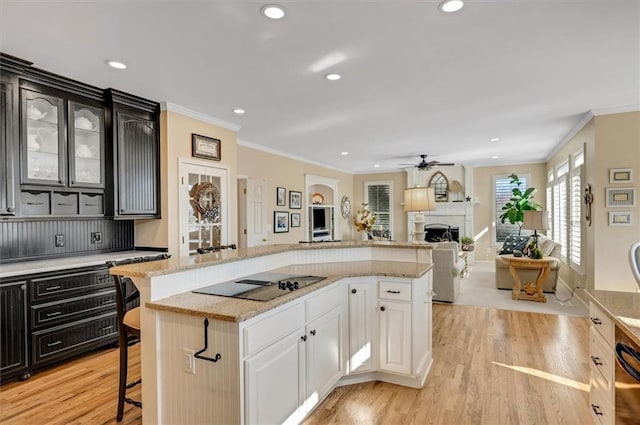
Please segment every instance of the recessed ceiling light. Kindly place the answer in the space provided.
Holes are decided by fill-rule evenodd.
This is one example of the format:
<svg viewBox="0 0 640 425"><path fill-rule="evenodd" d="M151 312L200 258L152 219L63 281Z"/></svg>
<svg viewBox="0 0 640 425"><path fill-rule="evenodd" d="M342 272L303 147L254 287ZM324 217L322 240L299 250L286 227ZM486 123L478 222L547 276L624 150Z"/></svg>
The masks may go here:
<svg viewBox="0 0 640 425"><path fill-rule="evenodd" d="M326 79L332 81L336 81L340 79L341 79L341 75L336 73L328 73L330 74L326 74L325 77Z"/></svg>
<svg viewBox="0 0 640 425"><path fill-rule="evenodd" d="M240 108L236 108L232 111L236 114L240 115L245 114L246 111L244 109Z"/></svg>
<svg viewBox="0 0 640 425"><path fill-rule="evenodd" d="M340 153L342 154L341 155L345 156L350 154L348 153L350 152L344 151Z"/></svg>
<svg viewBox="0 0 640 425"><path fill-rule="evenodd" d="M261 10L262 14L268 18L273 19L280 19L284 17L285 16L285 12L283 7L276 5L264 5Z"/></svg>
<svg viewBox="0 0 640 425"><path fill-rule="evenodd" d="M464 4L465 3L461 0L445 0L439 4L439 9L445 12L449 13L456 12L463 8Z"/></svg>
<svg viewBox="0 0 640 425"><path fill-rule="evenodd" d="M497 159L500 157L497 155L495 155L490 157L493 159Z"/></svg>
<svg viewBox="0 0 640 425"><path fill-rule="evenodd" d="M116 61L111 60L107 62L109 66L110 66L116 69L123 70L121 69L126 69L127 67L124 63Z"/></svg>
<svg viewBox="0 0 640 425"><path fill-rule="evenodd" d="M374 168L378 168L381 166L378 164L374 164L373 168L374 166Z"/></svg>
<svg viewBox="0 0 640 425"><path fill-rule="evenodd" d="M500 141L500 138L491 138L490 141L492 142L496 142Z"/></svg>

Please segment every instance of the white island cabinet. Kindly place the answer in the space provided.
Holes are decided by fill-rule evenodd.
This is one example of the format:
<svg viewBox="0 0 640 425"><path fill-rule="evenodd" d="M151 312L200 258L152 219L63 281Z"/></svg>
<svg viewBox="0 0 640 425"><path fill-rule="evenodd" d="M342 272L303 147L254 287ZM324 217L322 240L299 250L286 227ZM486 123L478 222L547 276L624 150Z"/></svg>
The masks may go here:
<svg viewBox="0 0 640 425"><path fill-rule="evenodd" d="M371 380L379 380L417 387L422 387L431 363L431 265L428 249L409 244L357 244L323 244L323 248L291 246L287 251L278 246L272 254L262 250L252 255L218 253L193 259L179 259L149 266L137 265L115 268L110 272L131 276L143 295L142 336L143 424L261 424L298 423L316 407L336 386ZM324 280L267 302L252 301L193 293L189 290L267 270L289 273L325 276ZM206 346L202 355L216 362L192 356ZM381 313L380 306L389 306L389 310ZM391 311L390 320L381 315Z"/></svg>

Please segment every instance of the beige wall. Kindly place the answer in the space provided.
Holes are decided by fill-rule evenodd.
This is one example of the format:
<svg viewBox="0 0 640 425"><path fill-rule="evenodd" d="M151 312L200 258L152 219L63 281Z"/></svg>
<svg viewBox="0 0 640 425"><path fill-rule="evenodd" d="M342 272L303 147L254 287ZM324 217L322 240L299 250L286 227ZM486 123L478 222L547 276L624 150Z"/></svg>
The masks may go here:
<svg viewBox="0 0 640 425"><path fill-rule="evenodd" d="M353 191L353 176L350 174L258 150L238 144L238 165L237 174L244 177L265 179L267 183L268 203L272 206L269 210L268 221L270 229L268 239L268 244L296 243L302 240L307 240L307 224L305 210L310 203L311 193L305 193L305 175L312 175L338 180L338 192L335 197L336 201L334 216L339 231L334 237L346 241L352 239L350 225L348 220L343 219L340 213L340 200L345 195L349 196L355 206ZM289 232L283 233L273 233L273 211L301 212L301 228L290 228ZM289 209L288 195L290 190L299 191L303 193L303 210ZM276 187L283 187L287 189L287 206L276 206ZM332 201L325 198L324 204L329 205Z"/></svg>
<svg viewBox="0 0 640 425"><path fill-rule="evenodd" d="M528 173L531 177L530 187L535 187L537 190L534 196L535 201L545 207L546 203L546 166L543 162L538 164L522 164L506 166L484 167L474 167L473 172L473 180L474 222L475 260L494 260L496 251L495 236L495 220L499 218L495 216L493 201L493 176L506 177L513 173L521 176Z"/></svg>
<svg viewBox="0 0 640 425"><path fill-rule="evenodd" d="M180 242L179 237L179 196L178 165L181 158L206 166L228 168L229 217L228 226L228 242L235 242L237 238L237 218L236 214L237 204L236 173L238 152L237 147L236 132L171 111L162 111L161 116L161 191L162 206L161 210L162 218L158 220L148 220L135 222L135 238L136 246L159 247L167 247L172 255L179 255ZM191 145L191 138L193 133L221 140L221 161L212 161L192 158Z"/></svg>
<svg viewBox="0 0 640 425"><path fill-rule="evenodd" d="M391 173L367 174L354 175L354 180L353 215L358 210L362 208L362 204L364 201L364 186L365 182L375 182L390 181L392 185L392 198L391 202L393 206L392 212L393 220L392 238L397 241L408 241L407 228L407 213L405 213L402 203L404 202L404 190L407 184L407 173L402 171ZM358 238L357 232L353 226L350 226L352 238Z"/></svg>

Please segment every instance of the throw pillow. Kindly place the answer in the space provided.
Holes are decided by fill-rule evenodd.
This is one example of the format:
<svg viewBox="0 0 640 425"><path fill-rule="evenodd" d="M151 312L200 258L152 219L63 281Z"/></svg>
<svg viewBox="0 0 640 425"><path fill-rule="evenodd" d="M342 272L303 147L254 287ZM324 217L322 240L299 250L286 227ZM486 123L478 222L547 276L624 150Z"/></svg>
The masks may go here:
<svg viewBox="0 0 640 425"><path fill-rule="evenodd" d="M509 235L503 243L501 251L499 253L500 255L507 254L512 254L514 250L523 251L527 245L529 240L529 236L517 235Z"/></svg>

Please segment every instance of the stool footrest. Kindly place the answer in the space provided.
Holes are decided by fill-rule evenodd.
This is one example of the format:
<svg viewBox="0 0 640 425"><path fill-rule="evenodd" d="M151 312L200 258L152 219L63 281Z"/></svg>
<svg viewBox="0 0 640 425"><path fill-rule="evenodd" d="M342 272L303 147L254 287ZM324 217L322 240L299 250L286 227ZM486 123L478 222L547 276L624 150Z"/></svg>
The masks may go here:
<svg viewBox="0 0 640 425"><path fill-rule="evenodd" d="M142 403L139 401L128 398L124 398L124 402L130 404L131 404L139 408L142 408Z"/></svg>
<svg viewBox="0 0 640 425"><path fill-rule="evenodd" d="M132 388L137 385L141 383L141 379L139 379L137 380L127 384L126 387L126 389L128 389Z"/></svg>

